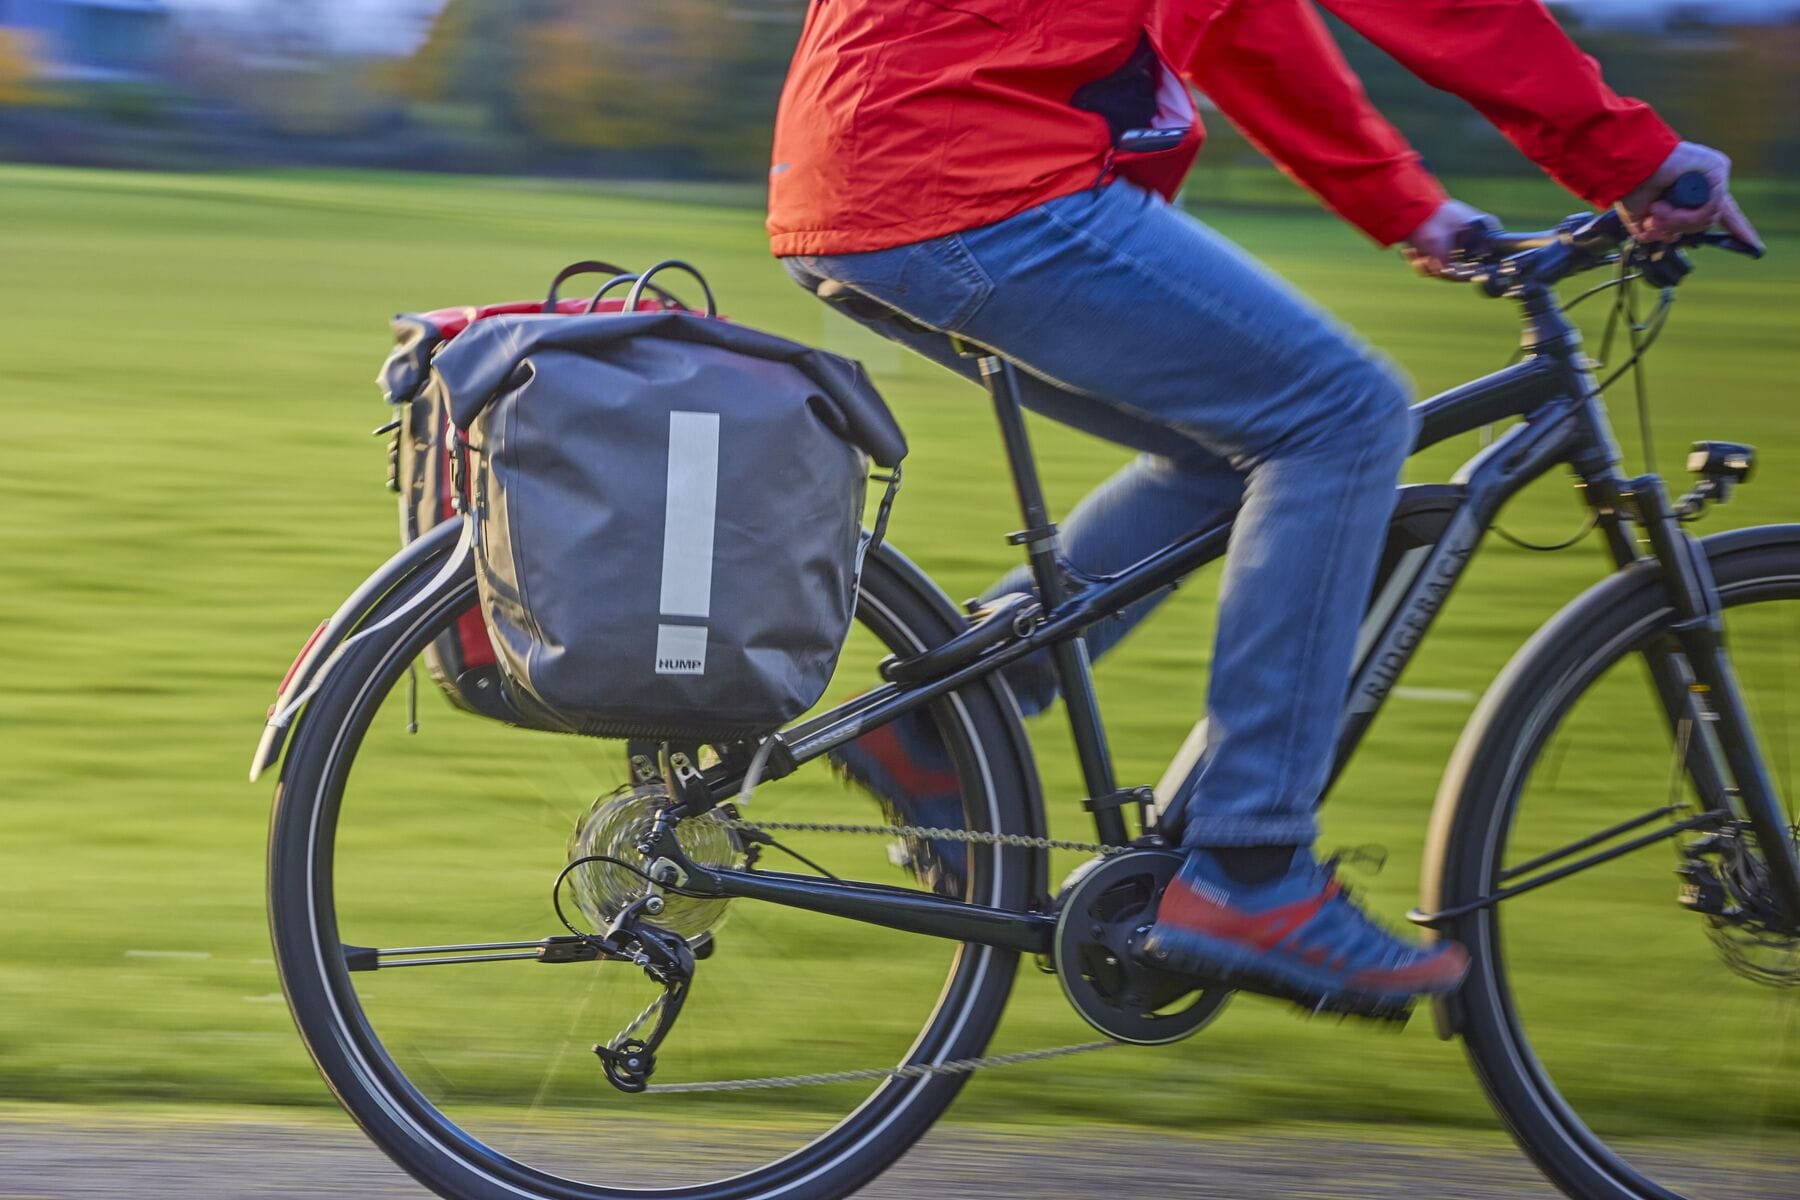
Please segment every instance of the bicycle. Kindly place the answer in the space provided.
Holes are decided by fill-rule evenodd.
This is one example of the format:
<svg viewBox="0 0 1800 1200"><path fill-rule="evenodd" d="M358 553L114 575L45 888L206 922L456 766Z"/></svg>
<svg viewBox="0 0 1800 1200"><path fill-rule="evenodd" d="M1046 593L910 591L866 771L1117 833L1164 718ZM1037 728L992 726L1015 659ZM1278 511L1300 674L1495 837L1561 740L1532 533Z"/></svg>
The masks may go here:
<svg viewBox="0 0 1800 1200"><path fill-rule="evenodd" d="M1196 532L1115 576L1074 580L1062 572L1010 365L981 358L1026 527L1018 535L1041 589L965 612L891 545L871 550L841 681L875 685L754 746L628 745L628 782L610 793L596 785L596 742L459 722L452 737L421 749L409 671L424 647L478 604L466 530L450 521L392 559L323 626L289 672L255 763L282 763L269 850L270 919L278 966L296 1023L323 1076L370 1137L424 1184L452 1197L827 1197L854 1191L892 1163L937 1119L975 1069L1113 1045L1174 1043L1208 1026L1229 995L1141 963L1132 950L1179 858L1149 791L1117 782L1080 634L1100 619L1177 583L1224 552L1230 523ZM1526 334L1514 365L1420 404L1418 448L1518 417L1449 482L1402 488L1337 745L1342 770L1509 498L1555 468L1571 468L1617 572L1569 605L1521 648L1470 719L1437 797L1418 924L1467 945L1475 963L1463 991L1435 1005L1442 1036L1461 1036L1481 1084L1523 1148L1560 1188L1581 1200L1648 1200L1704 1167L1662 1165L1607 1142L1613 1085L1558 1076L1571 1031L1526 1026L1574 978L1553 959L1567 908L1669 914L1669 939L1628 948L1680 1012L1727 1021L1800 980L1800 839L1772 779L1740 667L1758 674L1800 621L1764 623L1778 602L1800 600L1800 525L1744 529L1698 541L1683 526L1750 476L1749 447L1702 442L1690 463L1699 483L1678 501L1655 474L1625 477L1598 380L1553 285L1605 264L1673 290L1691 265L1679 247L1637 247L1613 213L1579 215L1542 234L1477 231L1453 277L1520 305ZM924 707L948 746L963 823L925 830L819 821L827 751ZM1039 650L1052 654L1095 827L1091 844L1050 839L1029 740L998 672ZM1023 956L1034 956L1103 1041L984 1058ZM962 896L909 887L876 843L902 834L963 843L969 863ZM838 948L853 943L881 1001L856 1008L850 1046L830 1020ZM738 1118L740 1099L778 1086L798 1099L698 1149L674 1142L696 1114ZM1567 767L1586 734L1645 733L1649 740ZM1642 997L1609 1013L1624 1043L1648 1052ZM1047 855L1059 848L1089 857L1053 892ZM1734 1094L1738 1065L1709 1061L1715 1105ZM1792 1094L1765 1098L1774 1127L1800 1126ZM1632 661L1648 668L1648 690L1619 678ZM770 966L816 980L771 988ZM1683 243L1753 252L1711 233ZM789 854L806 872L767 870L773 854ZM1758 704L1763 730L1785 713Z"/></svg>

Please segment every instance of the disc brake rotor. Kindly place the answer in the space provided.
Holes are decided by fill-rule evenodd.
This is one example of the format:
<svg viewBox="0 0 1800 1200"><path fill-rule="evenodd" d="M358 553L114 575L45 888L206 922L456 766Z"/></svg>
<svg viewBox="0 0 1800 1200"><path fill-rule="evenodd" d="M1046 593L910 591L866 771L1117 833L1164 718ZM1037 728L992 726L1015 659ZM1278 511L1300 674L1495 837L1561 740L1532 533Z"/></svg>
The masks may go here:
<svg viewBox="0 0 1800 1200"><path fill-rule="evenodd" d="M1783 926L1779 904L1775 900L1766 865L1742 829L1711 834L1681 848L1682 864L1676 871L1681 881L1680 904L1706 916L1708 933L1723 962L1733 972L1756 983L1785 988L1800 987L1800 938Z"/></svg>

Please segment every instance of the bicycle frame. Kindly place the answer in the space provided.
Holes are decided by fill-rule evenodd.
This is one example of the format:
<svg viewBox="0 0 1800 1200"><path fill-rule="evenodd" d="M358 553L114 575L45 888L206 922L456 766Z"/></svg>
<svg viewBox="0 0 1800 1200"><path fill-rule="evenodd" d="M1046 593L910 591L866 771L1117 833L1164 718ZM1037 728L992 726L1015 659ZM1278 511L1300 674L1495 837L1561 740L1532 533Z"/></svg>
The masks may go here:
<svg viewBox="0 0 1800 1200"><path fill-rule="evenodd" d="M1423 532L1413 529L1377 588L1365 622L1336 746L1334 783L1428 632L1501 509L1522 488L1561 465L1568 465L1582 485L1614 565L1659 571L1678 619L1673 633L1645 651L1658 692L1698 793L1710 811L1746 820L1769 859L1775 895L1792 921L1800 926L1800 866L1723 644L1719 600L1703 554L1679 523L1660 477L1627 478L1580 338L1547 287L1525 289L1526 355L1519 363L1419 404L1416 451L1513 416L1524 419L1463 466L1448 484L1402 488L1396 532L1408 515L1429 514ZM1166 845L1144 789L1118 789L1082 632L1112 614L1177 583L1225 553L1232 521L1201 530L1119 572L1070 591L1058 566L1056 527L1049 521L1012 366L989 355L979 365L990 392L1026 526L1011 540L1026 547L1044 609L999 638L981 624L931 653L946 669L921 681L888 684L783 733L768 778L776 778L876 727L1043 650L1051 654L1100 841L1121 846L1131 839L1122 809L1140 807L1144 846ZM901 889L777 873L708 869L688 862L670 833L652 851L683 866L686 892L758 899L925 934L1037 953L1047 952L1055 919L1046 912L1008 912ZM729 801L743 781L743 770L715 768L704 780L715 802Z"/></svg>

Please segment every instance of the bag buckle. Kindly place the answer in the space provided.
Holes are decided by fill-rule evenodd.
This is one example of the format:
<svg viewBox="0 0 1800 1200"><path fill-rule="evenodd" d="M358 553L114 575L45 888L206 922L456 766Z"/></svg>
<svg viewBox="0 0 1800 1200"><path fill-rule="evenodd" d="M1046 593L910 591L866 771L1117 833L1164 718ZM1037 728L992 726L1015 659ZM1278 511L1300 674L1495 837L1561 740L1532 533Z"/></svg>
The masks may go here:
<svg viewBox="0 0 1800 1200"><path fill-rule="evenodd" d="M875 552L884 543L892 511L902 484L902 468L897 464L888 474L870 476L875 481L887 484L886 490L879 506L875 524L863 554Z"/></svg>

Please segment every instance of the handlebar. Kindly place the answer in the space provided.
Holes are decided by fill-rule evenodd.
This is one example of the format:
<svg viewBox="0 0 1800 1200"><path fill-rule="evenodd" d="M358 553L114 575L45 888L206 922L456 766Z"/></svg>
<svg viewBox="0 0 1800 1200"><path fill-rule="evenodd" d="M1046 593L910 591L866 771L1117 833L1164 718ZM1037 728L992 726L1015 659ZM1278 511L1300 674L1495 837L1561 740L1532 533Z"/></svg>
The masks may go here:
<svg viewBox="0 0 1800 1200"><path fill-rule="evenodd" d="M1475 222L1459 233L1455 253L1443 276L1451 281L1475 283L1493 297L1512 295L1531 285L1548 286L1570 276L1617 261L1618 251L1631 237L1619 212L1611 210L1601 213L1584 213L1569 217L1552 230L1527 233L1508 233L1489 217ZM1680 248L1710 246L1760 259L1763 250L1724 233L1707 232L1687 235L1671 243L1646 243L1641 247L1653 282L1672 287L1690 268ZM1711 197L1710 182L1699 172L1685 172L1663 194L1662 199L1680 209L1704 207Z"/></svg>

